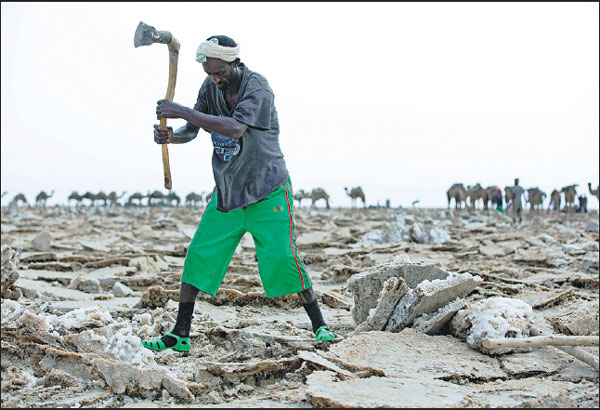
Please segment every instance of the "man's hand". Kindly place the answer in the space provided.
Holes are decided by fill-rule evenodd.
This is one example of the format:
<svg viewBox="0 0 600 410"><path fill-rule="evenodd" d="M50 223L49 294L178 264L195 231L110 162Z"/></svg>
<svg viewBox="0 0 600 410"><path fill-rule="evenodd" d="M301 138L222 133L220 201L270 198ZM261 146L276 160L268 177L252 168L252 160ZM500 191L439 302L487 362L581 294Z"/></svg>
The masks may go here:
<svg viewBox="0 0 600 410"><path fill-rule="evenodd" d="M158 144L166 144L171 143L172 139L173 133L172 127L167 127L167 130L160 130L158 129L159 125L158 124L154 124L154 141Z"/></svg>
<svg viewBox="0 0 600 410"><path fill-rule="evenodd" d="M162 99L157 101L157 105L156 112L158 121L162 118L179 118L184 119L185 108L179 104L173 102L166 99Z"/></svg>

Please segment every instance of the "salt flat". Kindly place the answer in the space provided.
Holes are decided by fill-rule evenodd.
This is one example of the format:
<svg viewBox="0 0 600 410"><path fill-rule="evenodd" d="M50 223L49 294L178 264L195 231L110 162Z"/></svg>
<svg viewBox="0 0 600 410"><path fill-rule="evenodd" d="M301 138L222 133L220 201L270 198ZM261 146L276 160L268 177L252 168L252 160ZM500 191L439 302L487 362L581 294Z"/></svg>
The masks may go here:
<svg viewBox="0 0 600 410"><path fill-rule="evenodd" d="M178 289L187 247L204 209L189 207L72 207L2 209L2 407L570 407L599 407L599 374L592 366L551 345L499 353L485 352L476 333L478 306L487 301L508 309L504 315L512 335L527 334L533 328L545 335L598 336L599 240L597 211L586 214L525 211L523 225L513 228L509 217L494 210L301 208L295 210L297 245L311 277L327 324L344 338L334 342L314 342L310 322L296 295L266 299L260 281L252 236L245 235L235 253L217 296L198 295L191 331L192 349L189 355L171 351L156 353L142 347L139 341L171 330L177 314ZM368 327L385 325L390 320L403 326L390 331ZM598 346L581 346L581 350L598 358ZM468 286L456 285L459 278L470 281ZM372 282L354 283L363 276ZM419 317L401 316L405 311Z"/></svg>

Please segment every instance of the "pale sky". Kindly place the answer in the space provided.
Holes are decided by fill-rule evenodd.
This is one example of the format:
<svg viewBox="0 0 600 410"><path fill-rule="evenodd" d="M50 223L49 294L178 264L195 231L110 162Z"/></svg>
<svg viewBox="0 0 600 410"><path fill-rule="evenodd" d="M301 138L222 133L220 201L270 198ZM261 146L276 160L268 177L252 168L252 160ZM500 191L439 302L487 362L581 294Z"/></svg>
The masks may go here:
<svg viewBox="0 0 600 410"><path fill-rule="evenodd" d="M589 207L598 209L598 201L588 193L587 183L599 184L599 3L315 3L113 3L1 3L1 186L4 206L20 191L33 203L38 192L56 190L48 205L64 203L71 191L133 192L164 191L161 150L152 138L156 101L166 96L168 73L168 48L163 44L134 48L133 36L139 21L172 33L181 43L174 101L191 108L206 74L195 60L196 47L210 35L226 34L240 44L240 58L249 68L265 76L273 89L281 128L280 143L295 190L323 187L331 197L331 206L351 206L343 187L362 186L369 206L390 199L392 207L408 207L418 198L418 207L446 207L446 190L454 183L507 186L518 176L524 188L537 186L549 194L555 188L579 183L578 194L587 193ZM188 192L210 191L213 186L211 136L203 131L190 144L168 145L174 192L183 198ZM167 120L174 129L184 124L183 120Z"/></svg>

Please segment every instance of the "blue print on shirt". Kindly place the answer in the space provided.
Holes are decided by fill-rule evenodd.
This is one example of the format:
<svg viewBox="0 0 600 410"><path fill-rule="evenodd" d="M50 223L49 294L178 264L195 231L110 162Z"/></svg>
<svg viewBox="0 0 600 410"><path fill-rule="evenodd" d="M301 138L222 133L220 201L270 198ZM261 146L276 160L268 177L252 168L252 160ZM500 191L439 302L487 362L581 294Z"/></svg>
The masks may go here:
<svg viewBox="0 0 600 410"><path fill-rule="evenodd" d="M231 137L223 136L217 133L211 132L211 137L213 144L215 152L219 158L223 161L230 161L233 157L239 153L240 149L239 143L237 139Z"/></svg>

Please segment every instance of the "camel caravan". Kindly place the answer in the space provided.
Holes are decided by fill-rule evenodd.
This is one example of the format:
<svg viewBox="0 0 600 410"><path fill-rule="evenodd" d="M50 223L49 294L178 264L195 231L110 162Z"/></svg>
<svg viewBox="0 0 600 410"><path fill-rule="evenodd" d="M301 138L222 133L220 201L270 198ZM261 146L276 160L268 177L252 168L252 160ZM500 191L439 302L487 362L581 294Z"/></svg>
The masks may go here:
<svg viewBox="0 0 600 410"><path fill-rule="evenodd" d="M81 194L74 190L67 198L67 205L77 208L88 206L106 206L110 207L117 206L133 207L148 206L152 207L159 206L170 206L203 207L211 200L213 193L204 191L201 193L190 192L183 199L173 191L170 191L166 194L156 190L152 192L148 191L145 195L137 191L126 197L126 191L119 193L113 191L108 194L102 191L95 193L88 191ZM10 202L8 208L15 208L19 205L31 206L23 193L18 193ZM45 207L47 199L53 196L54 191L48 194L42 190L36 197L34 207ZM2 197L6 196L9 192L3 191Z"/></svg>
<svg viewBox="0 0 600 410"><path fill-rule="evenodd" d="M578 196L577 191L578 184L573 184L561 188L560 190L554 189L549 196L537 187L525 189L525 199L530 211L535 212L541 212L545 209L544 204L545 198L549 199L547 210L557 212L587 212L587 198L584 194ZM448 208L450 208L452 200L454 200L455 209L469 209L474 210L478 208L476 204L481 204L480 209L488 210L490 205L497 205L498 194L502 192L498 186L489 186L485 188L478 183L476 185L464 187L463 183L454 183L447 191L447 196ZM514 196L512 186L504 186L504 200L506 204L506 209L510 210ZM588 183L588 187L589 193L600 201L599 188L593 189L591 183ZM576 204L576 200L579 200L579 205Z"/></svg>
<svg viewBox="0 0 600 410"><path fill-rule="evenodd" d="M145 194L136 192L125 198L126 191L118 194L114 190L108 194L102 191L95 193L88 191L82 194L74 190L67 198L67 205L76 207L101 205L106 206L171 206L202 207L208 204L212 197L214 191L198 193L190 192L183 199L173 191L166 194L156 190ZM311 200L311 208L316 208L317 204L324 203L326 209L330 209L330 195L322 188L316 187L310 193L301 189L294 193L293 198L301 207L303 198ZM345 188L346 193L352 200L352 207L355 207L357 198L361 200L363 207L367 207L363 189L359 186L351 189ZM35 207L45 207L47 199L53 196L54 190L49 194L42 190L35 198ZM14 207L18 205L30 205L24 194L19 193L10 201L10 206ZM6 196L8 192L2 192L2 197ZM123 203L119 200L123 199Z"/></svg>
<svg viewBox="0 0 600 410"><path fill-rule="evenodd" d="M126 197L126 191L119 193L113 191L108 194L102 191L95 193L88 191L82 194L74 190L67 198L67 205L76 207L89 206L116 206L135 207L146 206L203 207L207 205L212 197L214 191L198 193L190 192L183 199L173 191L166 194L156 190L145 194L138 192L133 193ZM494 185L485 188L479 183L466 187L461 183L455 183L446 191L448 210L453 200L455 209L480 209L487 210L496 205L498 197L503 192L503 199L506 205L505 209L509 210L512 204L513 194L511 186L505 186L503 190ZM549 196L537 187L525 189L525 200L529 207L530 211L541 212L545 209L556 212L563 211L587 212L587 197L577 194L578 184L572 184L552 191ZM317 187L308 192L302 189L294 193L293 200L297 201L298 207L302 207L303 200L310 200L310 208L317 208L317 204L324 204L326 209L330 209L330 196L323 188ZM23 193L16 194L10 202L8 208L23 206L45 207L48 199L52 198L54 194L53 189L49 194L42 190L35 198L35 202L30 204ZM366 198L362 187L358 186L353 188L344 187L345 194L351 198L351 207L356 209L359 198L363 208L367 208ZM593 190L592 183L587 183L589 193L600 200L599 191L599 185ZM543 208L545 200L549 200L547 208ZM2 198L9 192L3 191Z"/></svg>
<svg viewBox="0 0 600 410"><path fill-rule="evenodd" d="M147 192L145 195L138 192L129 195L125 201L126 190L120 193L113 191L108 194L102 191L95 193L88 191L82 194L74 190L67 198L67 205L76 207L89 206L145 206L181 206L182 199L175 192L171 191L167 194L164 194L159 191ZM210 200L212 193L204 193L199 194L192 192L185 196L183 205L193 207L202 206ZM36 197L34 206L39 207L45 207L47 200L53 196L54 190L49 194L42 190ZM23 193L18 193L10 202L8 206L13 208L19 205L30 205ZM2 193L2 198L9 193L6 191ZM124 201L121 203L122 197Z"/></svg>

